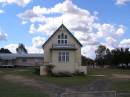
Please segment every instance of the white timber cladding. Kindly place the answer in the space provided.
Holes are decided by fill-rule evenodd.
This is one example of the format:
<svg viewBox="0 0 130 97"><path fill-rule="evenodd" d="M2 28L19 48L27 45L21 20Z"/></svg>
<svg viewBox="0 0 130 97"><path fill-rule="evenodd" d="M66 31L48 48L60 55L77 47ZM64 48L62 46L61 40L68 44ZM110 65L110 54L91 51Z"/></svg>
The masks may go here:
<svg viewBox="0 0 130 97"><path fill-rule="evenodd" d="M46 44L43 49L44 49L44 61L45 65L50 64L54 65L54 72L59 72L66 71L73 72L77 69L78 69L79 66L81 66L81 45L74 39L71 34L66 31L69 31L64 28L65 27L60 26L62 27L54 34L52 38L50 38L48 42ZM53 47L54 43L57 47L60 47L57 49L53 49ZM74 48L76 49L71 49ZM60 48L62 49L59 49Z"/></svg>

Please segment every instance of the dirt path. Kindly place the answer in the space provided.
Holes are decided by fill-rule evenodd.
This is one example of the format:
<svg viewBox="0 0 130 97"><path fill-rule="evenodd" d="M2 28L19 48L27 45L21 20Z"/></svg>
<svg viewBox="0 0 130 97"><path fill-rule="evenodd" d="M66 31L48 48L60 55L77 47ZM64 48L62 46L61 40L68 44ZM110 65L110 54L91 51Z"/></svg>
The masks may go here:
<svg viewBox="0 0 130 97"><path fill-rule="evenodd" d="M70 89L72 89L76 91L82 92L95 91L107 91L111 90L110 87L111 89L111 84L110 80L106 79L99 79L95 80L96 81L89 83L91 84L86 84L78 86L75 86Z"/></svg>
<svg viewBox="0 0 130 97"><path fill-rule="evenodd" d="M112 78L123 79L130 79L130 75L126 74L112 74Z"/></svg>

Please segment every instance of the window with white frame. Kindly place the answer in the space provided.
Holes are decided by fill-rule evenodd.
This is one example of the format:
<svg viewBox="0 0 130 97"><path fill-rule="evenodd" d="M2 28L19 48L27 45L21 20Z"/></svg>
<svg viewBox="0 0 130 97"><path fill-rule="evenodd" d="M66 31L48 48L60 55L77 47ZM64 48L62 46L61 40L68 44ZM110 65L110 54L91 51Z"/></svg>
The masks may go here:
<svg viewBox="0 0 130 97"><path fill-rule="evenodd" d="M59 55L58 58L59 62L69 62L69 51L59 51Z"/></svg>
<svg viewBox="0 0 130 97"><path fill-rule="evenodd" d="M65 33L60 33L62 34L58 35L58 44L67 44L67 35L63 34Z"/></svg>

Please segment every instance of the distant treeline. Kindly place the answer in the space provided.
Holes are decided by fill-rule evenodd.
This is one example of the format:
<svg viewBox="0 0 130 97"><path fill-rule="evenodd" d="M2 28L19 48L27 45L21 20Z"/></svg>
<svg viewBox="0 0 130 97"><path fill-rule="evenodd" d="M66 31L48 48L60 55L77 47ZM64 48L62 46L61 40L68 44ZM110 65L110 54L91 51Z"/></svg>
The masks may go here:
<svg viewBox="0 0 130 97"><path fill-rule="evenodd" d="M84 56L82 56L82 65L93 65L95 64L99 66L103 67L107 65L113 67L129 68L130 66L130 52L129 48L116 48L111 50L105 46L103 45L99 45L96 51L95 50L96 56L95 60L89 59L91 58L87 58Z"/></svg>

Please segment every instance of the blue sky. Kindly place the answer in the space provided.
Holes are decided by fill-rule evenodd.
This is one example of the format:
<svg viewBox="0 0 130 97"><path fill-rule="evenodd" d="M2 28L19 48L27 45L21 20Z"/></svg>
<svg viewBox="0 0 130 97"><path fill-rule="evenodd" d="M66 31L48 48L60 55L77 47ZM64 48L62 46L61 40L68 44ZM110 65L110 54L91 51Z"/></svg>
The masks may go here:
<svg viewBox="0 0 130 97"><path fill-rule="evenodd" d="M26 47L29 53L43 53L41 46L50 35L61 25L61 24L63 20L64 25L76 36L83 45L82 52L82 54L88 57L94 58L95 57L95 53L94 52L98 45L102 44L107 46L108 48L112 49L118 47L130 47L130 16L129 12L130 6L130 1L128 0L0 0L0 47L8 48L10 50L15 53L15 49L16 49L19 43L23 43Z"/></svg>

